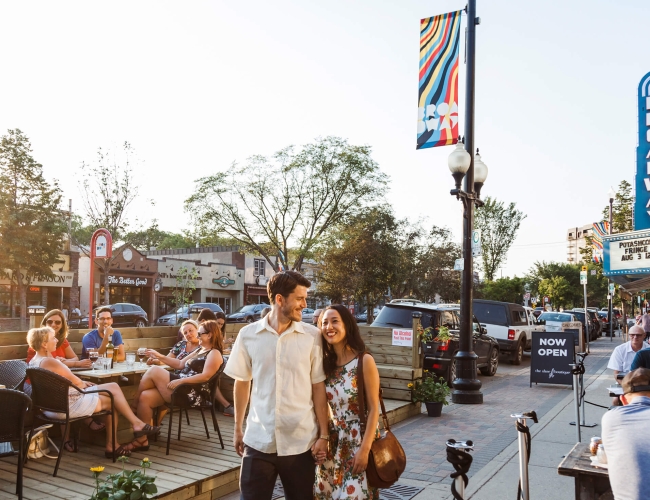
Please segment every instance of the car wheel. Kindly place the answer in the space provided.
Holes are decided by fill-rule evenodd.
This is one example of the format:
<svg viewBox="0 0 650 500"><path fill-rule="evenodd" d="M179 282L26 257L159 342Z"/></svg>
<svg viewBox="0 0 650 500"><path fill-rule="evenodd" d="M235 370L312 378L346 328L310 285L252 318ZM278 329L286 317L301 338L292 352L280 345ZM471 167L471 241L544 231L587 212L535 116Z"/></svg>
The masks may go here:
<svg viewBox="0 0 650 500"><path fill-rule="evenodd" d="M523 357L523 342L520 340L517 345L516 349L510 362L513 365L521 365Z"/></svg>
<svg viewBox="0 0 650 500"><path fill-rule="evenodd" d="M479 369L482 375L489 376L494 376L497 372L499 361L499 352L497 348L493 348L491 352L490 357L488 361L488 366Z"/></svg>
<svg viewBox="0 0 650 500"><path fill-rule="evenodd" d="M135 327L140 328L146 327L146 324L144 320L140 319L138 319L135 324Z"/></svg>
<svg viewBox="0 0 650 500"><path fill-rule="evenodd" d="M454 356L451 360L449 367L448 372L447 384L451 387L452 386L452 382L456 379L456 360Z"/></svg>

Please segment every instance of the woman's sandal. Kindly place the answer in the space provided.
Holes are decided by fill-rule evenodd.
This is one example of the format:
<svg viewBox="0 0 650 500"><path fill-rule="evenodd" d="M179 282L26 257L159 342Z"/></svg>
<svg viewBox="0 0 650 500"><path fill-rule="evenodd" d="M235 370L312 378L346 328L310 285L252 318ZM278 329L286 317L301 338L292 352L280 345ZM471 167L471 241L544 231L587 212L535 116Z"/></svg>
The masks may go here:
<svg viewBox="0 0 650 500"><path fill-rule="evenodd" d="M130 445L129 451L134 452L145 452L149 450L150 449L150 445L149 444L145 445L143 445L136 440L135 440L128 444Z"/></svg>
<svg viewBox="0 0 650 500"><path fill-rule="evenodd" d="M140 431L136 431L134 430L133 434L135 438L137 438L145 436L154 436L160 434L162 428L158 426L154 427L153 427L149 424L145 424L145 425Z"/></svg>
<svg viewBox="0 0 650 500"><path fill-rule="evenodd" d="M115 450L115 454L117 457L122 456L130 456L132 450L126 449L124 446L120 446ZM113 458L113 452L107 451L105 451L105 457L108 458Z"/></svg>
<svg viewBox="0 0 650 500"><path fill-rule="evenodd" d="M71 453L76 453L77 451L75 448L73 440L68 440L64 442L63 446L65 449L67 451Z"/></svg>
<svg viewBox="0 0 650 500"><path fill-rule="evenodd" d="M94 432L98 432L104 430L106 427L105 423L96 421L93 418L90 423L87 424L87 426L90 430Z"/></svg>

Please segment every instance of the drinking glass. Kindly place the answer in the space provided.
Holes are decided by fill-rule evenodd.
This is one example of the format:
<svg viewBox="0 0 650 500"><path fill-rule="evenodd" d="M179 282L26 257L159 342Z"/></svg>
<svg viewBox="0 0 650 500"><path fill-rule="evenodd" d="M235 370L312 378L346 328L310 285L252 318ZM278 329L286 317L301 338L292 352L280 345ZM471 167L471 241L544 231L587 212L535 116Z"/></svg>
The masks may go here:
<svg viewBox="0 0 650 500"><path fill-rule="evenodd" d="M146 348L144 347L139 347L137 353L140 359L140 363L143 364L143 360L146 354Z"/></svg>
<svg viewBox="0 0 650 500"><path fill-rule="evenodd" d="M131 369L133 368L135 361L135 357L136 357L135 353L131 352L127 352L129 353L126 353L126 363L128 368Z"/></svg>
<svg viewBox="0 0 650 500"><path fill-rule="evenodd" d="M88 356L92 363L92 369L95 370L95 363L97 362L99 355L97 349L93 348L89 349L88 350Z"/></svg>

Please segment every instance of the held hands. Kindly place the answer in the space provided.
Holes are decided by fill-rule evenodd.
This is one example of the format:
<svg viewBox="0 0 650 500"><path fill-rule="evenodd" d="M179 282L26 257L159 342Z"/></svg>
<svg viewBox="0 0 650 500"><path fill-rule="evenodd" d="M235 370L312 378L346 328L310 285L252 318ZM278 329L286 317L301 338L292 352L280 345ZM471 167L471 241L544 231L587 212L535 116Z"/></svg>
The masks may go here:
<svg viewBox="0 0 650 500"><path fill-rule="evenodd" d="M234 433L233 442L233 443L235 450L240 457L243 456L244 451L243 432L241 429L235 429Z"/></svg>
<svg viewBox="0 0 650 500"><path fill-rule="evenodd" d="M312 456L314 460L317 465L321 465L326 459L328 451L329 446L329 442L323 439L318 438L311 448Z"/></svg>
<svg viewBox="0 0 650 500"><path fill-rule="evenodd" d="M150 358L147 359L146 364L149 365L159 365L160 363L158 360L150 357Z"/></svg>
<svg viewBox="0 0 650 500"><path fill-rule="evenodd" d="M151 359L157 359L162 356L159 352L153 349L148 349L145 351L145 355L149 357Z"/></svg>

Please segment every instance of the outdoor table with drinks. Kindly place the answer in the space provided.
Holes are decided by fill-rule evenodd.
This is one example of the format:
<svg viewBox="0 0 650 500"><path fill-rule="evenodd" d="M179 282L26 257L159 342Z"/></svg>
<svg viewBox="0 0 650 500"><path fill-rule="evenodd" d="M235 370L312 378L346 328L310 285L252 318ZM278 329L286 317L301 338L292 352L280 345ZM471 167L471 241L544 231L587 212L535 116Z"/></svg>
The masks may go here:
<svg viewBox="0 0 650 500"><path fill-rule="evenodd" d="M140 361L136 361L136 354L132 352L127 352L125 362L114 362L111 369L111 358L96 355L97 351L89 350L88 353L91 360L95 359L92 369L73 369L74 374L80 378L96 384L115 382L119 383L128 402L132 403L137 389L143 374L152 366L147 364L146 348L140 348L137 353ZM127 419L121 418L118 425L118 440L128 442L132 440L132 431ZM104 438L101 433L93 433L82 427L81 432L82 441L98 444L102 444ZM173 369L163 364L161 367L170 370Z"/></svg>
<svg viewBox="0 0 650 500"><path fill-rule="evenodd" d="M571 476L575 478L575 500L589 500L601 498L603 494L610 493L609 497L605 496L604 498L613 498L606 464L599 462L604 459L598 450L595 456L590 449L590 443L577 443L562 461L558 467L558 474L566 476ZM594 437L593 443L595 451L598 443Z"/></svg>

